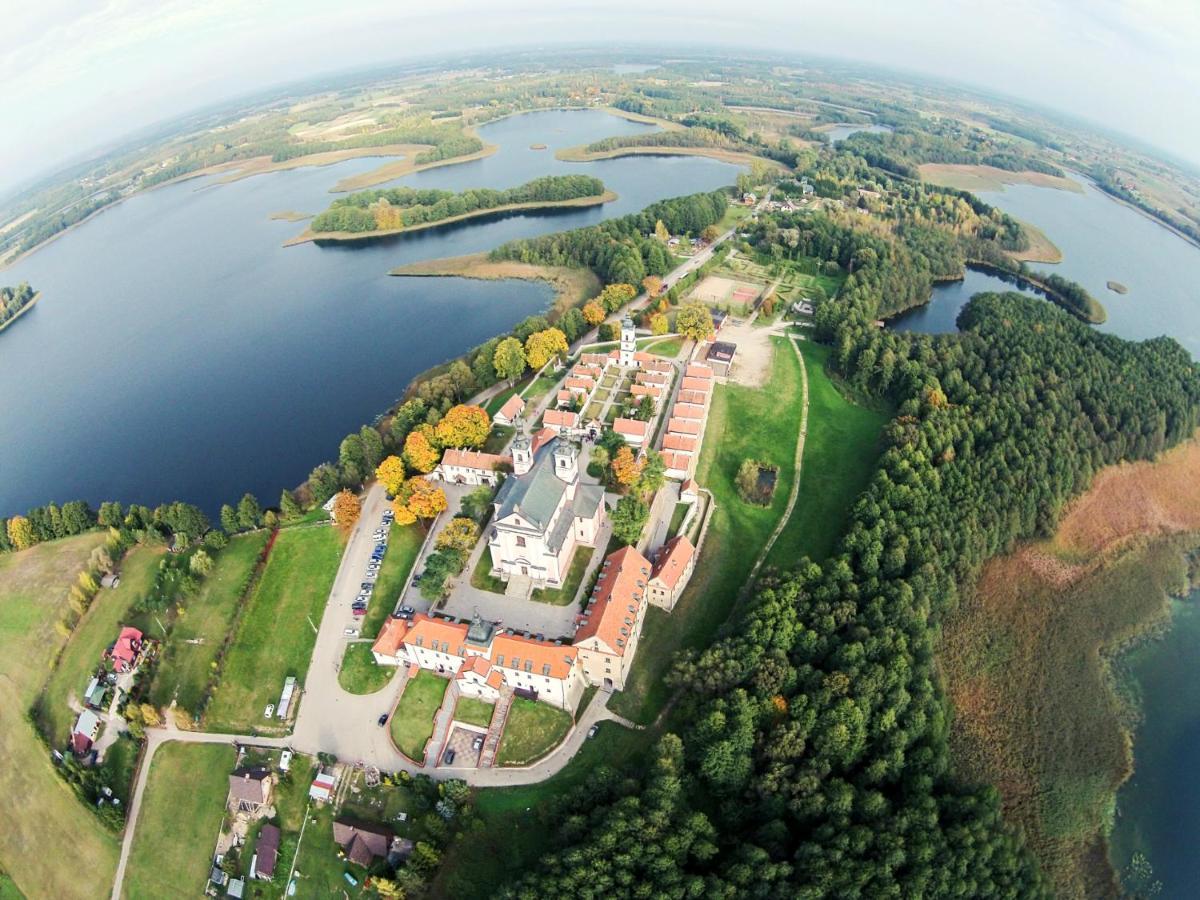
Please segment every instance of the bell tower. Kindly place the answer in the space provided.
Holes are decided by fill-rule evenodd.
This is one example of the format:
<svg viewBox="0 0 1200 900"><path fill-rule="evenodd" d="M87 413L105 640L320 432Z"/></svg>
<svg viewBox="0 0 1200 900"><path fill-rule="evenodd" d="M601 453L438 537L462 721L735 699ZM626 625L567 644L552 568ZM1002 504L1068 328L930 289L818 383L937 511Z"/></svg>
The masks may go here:
<svg viewBox="0 0 1200 900"><path fill-rule="evenodd" d="M514 475L521 476L526 474L531 470L533 462L530 438L524 431L514 437L511 447Z"/></svg>
<svg viewBox="0 0 1200 900"><path fill-rule="evenodd" d="M636 366L634 356L636 349L635 327L631 318L627 315L621 322L619 365L625 368Z"/></svg>

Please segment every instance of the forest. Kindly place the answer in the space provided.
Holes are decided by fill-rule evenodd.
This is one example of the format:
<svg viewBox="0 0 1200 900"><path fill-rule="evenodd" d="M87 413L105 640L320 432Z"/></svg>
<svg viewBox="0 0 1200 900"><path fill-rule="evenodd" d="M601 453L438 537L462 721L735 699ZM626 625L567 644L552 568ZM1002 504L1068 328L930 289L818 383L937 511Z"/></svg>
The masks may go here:
<svg viewBox="0 0 1200 900"><path fill-rule="evenodd" d="M840 143L844 148L861 156L874 166L904 177L919 177L918 166L923 163L980 164L1011 171L1034 171L1057 176L1063 175L1061 169L1031 154L1024 153L1008 142L999 143L981 131L947 119L922 120L919 127L902 126L889 133L857 132Z"/></svg>
<svg viewBox="0 0 1200 900"><path fill-rule="evenodd" d="M728 191L719 190L655 203L638 213L608 220L600 224L555 234L509 242L492 251L489 258L547 265L575 266L592 269L606 283L640 284L647 275L665 275L675 266L663 242L654 236L657 224L661 222L667 231L676 235L698 235L703 229L720 221L728 206Z"/></svg>
<svg viewBox="0 0 1200 900"><path fill-rule="evenodd" d="M403 187L362 191L334 201L330 208L313 218L309 229L314 232L365 232L397 229L436 222L474 212L518 204L557 202L604 195L605 187L599 179L582 175L540 177L517 187L504 190L477 188L456 193L444 190Z"/></svg>
<svg viewBox="0 0 1200 900"><path fill-rule="evenodd" d="M538 868L507 889L506 896L525 898L605 893L684 897L1048 897L1048 887L1022 841L1002 820L993 788L957 783L950 768L946 740L948 710L934 670L932 643L940 618L989 557L1051 530L1064 506L1104 465L1152 456L1186 438L1200 422L1200 367L1170 338L1134 343L1095 331L1049 303L1017 294L980 294L962 310L959 334L938 336L894 333L871 324L888 310L924 292L930 272L945 266L915 245L826 222L797 237L807 254L852 268L842 293L821 307L818 336L833 347L832 365L852 390L892 402L899 413L886 430L881 460L869 487L856 503L837 555L820 565L803 558L759 580L754 597L708 651L677 660L670 679L677 695L670 726L644 771L602 769L541 816L555 835Z"/></svg>
<svg viewBox="0 0 1200 900"><path fill-rule="evenodd" d="M36 293L27 282L23 282L16 287L6 286L0 287L0 328L17 316L35 297Z"/></svg>

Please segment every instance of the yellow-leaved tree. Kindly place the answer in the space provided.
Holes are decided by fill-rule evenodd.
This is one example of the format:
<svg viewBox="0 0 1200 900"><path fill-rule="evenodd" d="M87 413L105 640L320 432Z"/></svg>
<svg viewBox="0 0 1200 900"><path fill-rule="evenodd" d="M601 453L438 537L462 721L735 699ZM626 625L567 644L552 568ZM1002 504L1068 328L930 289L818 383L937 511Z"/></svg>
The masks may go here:
<svg viewBox="0 0 1200 900"><path fill-rule="evenodd" d="M418 520L430 520L449 507L443 490L424 478L419 476L408 478L393 504L396 517L396 524L410 524Z"/></svg>
<svg viewBox="0 0 1200 900"><path fill-rule="evenodd" d="M484 445L491 429L491 419L482 407L461 404L452 407L438 423L435 429L436 440L444 447L465 447L477 449Z"/></svg>
<svg viewBox="0 0 1200 900"><path fill-rule="evenodd" d="M433 470L437 465L440 457L435 445L434 432L432 426L424 425L411 432L406 438L402 455L404 462L410 470L420 473L427 473Z"/></svg>
<svg viewBox="0 0 1200 900"><path fill-rule="evenodd" d="M346 489L342 489L335 497L332 509L333 517L338 528L344 533L348 533L358 521L361 513L361 502L357 495Z"/></svg>
<svg viewBox="0 0 1200 900"><path fill-rule="evenodd" d="M603 321L606 315L605 309L597 300L591 300L582 308L582 314L586 322L592 326L597 326Z"/></svg>
<svg viewBox="0 0 1200 900"><path fill-rule="evenodd" d="M615 480L624 487L628 487L636 482L641 473L641 467L634 456L630 447L626 445L621 447L612 459L611 466Z"/></svg>
<svg viewBox="0 0 1200 900"><path fill-rule="evenodd" d="M25 516L15 515L7 521L7 531L10 542L16 550L23 550L36 543L31 522Z"/></svg>
<svg viewBox="0 0 1200 900"><path fill-rule="evenodd" d="M376 478L384 487L388 494L394 495L398 493L404 482L406 471L403 461L397 456L389 455L381 461L376 470Z"/></svg>
<svg viewBox="0 0 1200 900"><path fill-rule="evenodd" d="M708 308L700 304L689 304L680 309L676 318L676 331L681 334L696 341L706 340L712 336L714 331L712 316Z"/></svg>
<svg viewBox="0 0 1200 900"><path fill-rule="evenodd" d="M535 370L539 369L556 356L565 356L568 351L568 344L564 333L556 328L549 328L530 335L526 342L525 353L529 366Z"/></svg>

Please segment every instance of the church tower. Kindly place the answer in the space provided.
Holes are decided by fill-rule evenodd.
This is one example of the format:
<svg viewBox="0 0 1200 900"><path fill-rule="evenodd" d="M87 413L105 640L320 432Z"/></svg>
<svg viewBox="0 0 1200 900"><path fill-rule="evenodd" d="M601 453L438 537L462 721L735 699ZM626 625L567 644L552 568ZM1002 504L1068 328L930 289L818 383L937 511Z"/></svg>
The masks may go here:
<svg viewBox="0 0 1200 900"><path fill-rule="evenodd" d="M637 366L634 357L636 349L635 327L631 318L627 315L621 322L621 329L619 365L624 368Z"/></svg>
<svg viewBox="0 0 1200 900"><path fill-rule="evenodd" d="M556 440L553 453L555 465L555 472L558 478L568 484L574 483L578 476L578 448L567 440L560 438Z"/></svg>
<svg viewBox="0 0 1200 900"><path fill-rule="evenodd" d="M526 433L522 432L514 437L511 448L514 475L521 476L526 474L531 470L533 463L533 457L530 439Z"/></svg>

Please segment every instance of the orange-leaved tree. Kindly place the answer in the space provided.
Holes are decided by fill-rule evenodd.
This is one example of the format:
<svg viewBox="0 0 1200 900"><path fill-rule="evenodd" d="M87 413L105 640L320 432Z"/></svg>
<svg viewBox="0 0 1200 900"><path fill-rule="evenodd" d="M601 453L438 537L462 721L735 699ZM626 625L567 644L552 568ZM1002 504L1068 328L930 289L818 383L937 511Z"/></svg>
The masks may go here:
<svg viewBox="0 0 1200 900"><path fill-rule="evenodd" d="M396 513L396 522L401 523L401 510L404 510L403 518L409 523L418 520L430 520L449 507L444 491L423 477L415 476L406 481L393 506Z"/></svg>
<svg viewBox="0 0 1200 900"><path fill-rule="evenodd" d="M460 404L452 407L438 423L435 429L436 440L444 447L467 447L475 449L482 447L490 433L491 421L486 411L481 407Z"/></svg>
<svg viewBox="0 0 1200 900"><path fill-rule="evenodd" d="M626 445L621 447L612 459L611 466L615 480L624 487L628 487L636 482L641 472L641 468L630 447Z"/></svg>
<svg viewBox="0 0 1200 900"><path fill-rule="evenodd" d="M597 300L593 300L585 304L582 310L582 314L586 322L592 326L597 326L603 321L606 315L605 309Z"/></svg>
<svg viewBox="0 0 1200 900"><path fill-rule="evenodd" d="M652 298L657 296L662 289L663 283L661 277L654 275L648 275L642 281L642 286L648 296Z"/></svg>
<svg viewBox="0 0 1200 900"><path fill-rule="evenodd" d="M403 459L408 468L419 473L427 473L433 470L437 465L440 457L435 443L434 430L431 426L423 425L409 434L406 438L403 451Z"/></svg>
<svg viewBox="0 0 1200 900"><path fill-rule="evenodd" d="M358 496L346 489L342 489L335 497L332 509L332 514L336 525L344 533L348 533L358 521L361 513L361 502Z"/></svg>

